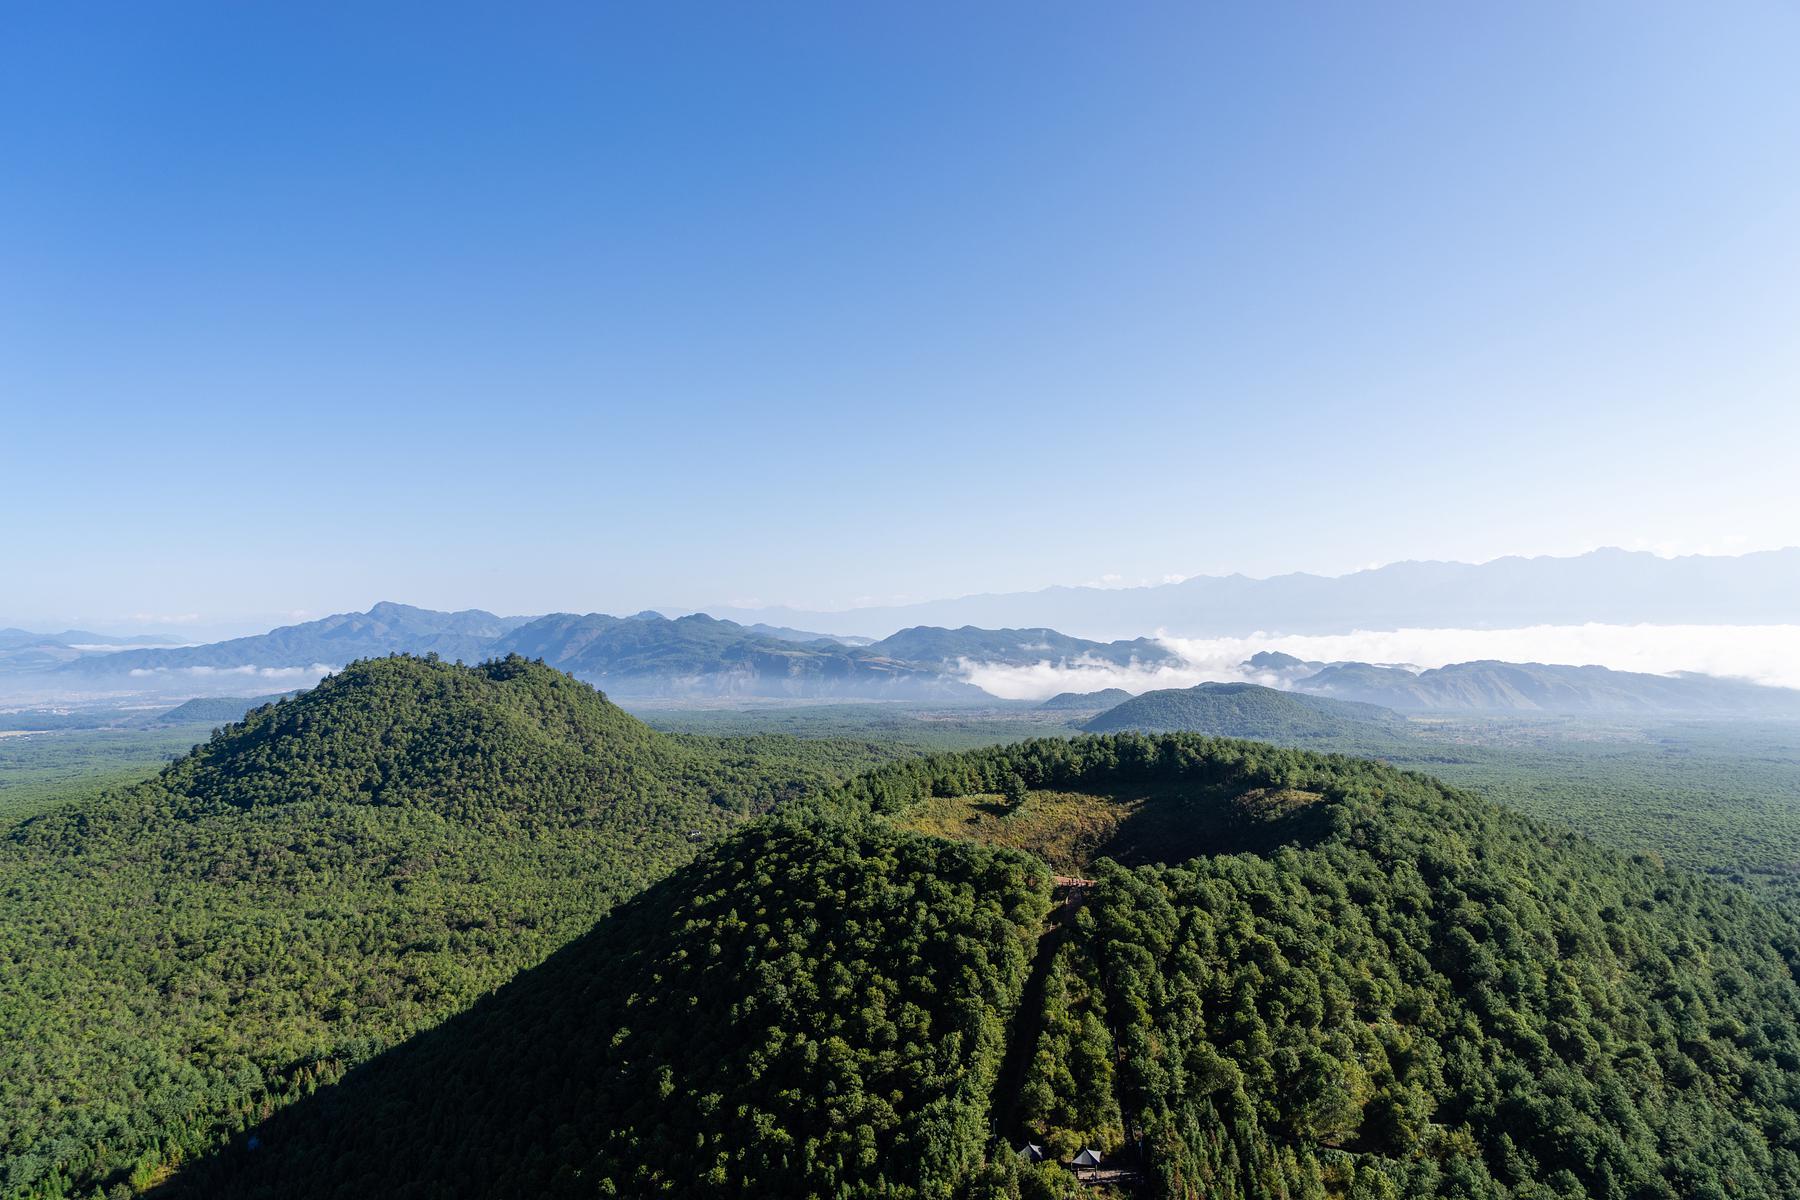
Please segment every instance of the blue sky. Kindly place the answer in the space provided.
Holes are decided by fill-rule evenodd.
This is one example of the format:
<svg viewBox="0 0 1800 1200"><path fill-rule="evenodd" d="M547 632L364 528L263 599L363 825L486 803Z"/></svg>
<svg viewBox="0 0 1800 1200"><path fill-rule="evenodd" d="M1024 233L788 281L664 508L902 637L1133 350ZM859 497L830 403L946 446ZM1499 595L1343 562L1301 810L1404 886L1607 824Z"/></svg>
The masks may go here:
<svg viewBox="0 0 1800 1200"><path fill-rule="evenodd" d="M0 20L0 621L122 623L196 615L204 625L358 608L380 598L518 612L762 601L810 607L1206 572L1342 571L1394 558L1573 552L1601 544L1725 552L1800 542L1800 16L1790 4L1106 5L1034 4L11 5Z"/></svg>

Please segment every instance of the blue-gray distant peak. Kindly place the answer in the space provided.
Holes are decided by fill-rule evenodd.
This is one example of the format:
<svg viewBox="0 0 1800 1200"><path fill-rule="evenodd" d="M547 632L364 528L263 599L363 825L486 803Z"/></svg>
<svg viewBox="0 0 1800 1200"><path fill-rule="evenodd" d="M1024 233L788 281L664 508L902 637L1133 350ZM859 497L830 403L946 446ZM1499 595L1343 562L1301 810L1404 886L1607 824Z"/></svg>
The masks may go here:
<svg viewBox="0 0 1800 1200"><path fill-rule="evenodd" d="M1259 580L1242 575L1200 576L1178 583L1132 588L1054 587L1028 592L972 595L915 604L829 612L721 607L713 612L739 620L788 624L830 632L890 632L913 626L975 627L1044 626L1085 638L1113 639L1160 631L1172 636L1245 636L1256 632L1314 634L1416 627L1447 628L1514 627L1538 624L1623 623L1761 624L1791 622L1800 611L1800 547L1729 556L1660 557L1651 553L1610 548L1572 557L1507 557L1480 564L1432 561L1405 561L1337 577L1296 572Z"/></svg>

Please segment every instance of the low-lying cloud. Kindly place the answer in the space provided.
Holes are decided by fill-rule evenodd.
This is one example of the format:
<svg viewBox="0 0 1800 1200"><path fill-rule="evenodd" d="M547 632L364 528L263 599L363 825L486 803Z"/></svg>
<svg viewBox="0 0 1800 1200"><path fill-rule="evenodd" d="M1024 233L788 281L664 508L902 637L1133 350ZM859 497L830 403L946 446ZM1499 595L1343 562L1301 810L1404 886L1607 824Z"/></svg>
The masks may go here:
<svg viewBox="0 0 1800 1200"><path fill-rule="evenodd" d="M1002 699L1039 700L1065 691L1086 692L1114 686L1135 692L1215 682L1244 681L1275 685L1278 679L1246 670L1241 664L1259 650L1277 651L1311 661L1364 661L1426 669L1478 659L1584 665L1655 674L1691 672L1742 679L1770 685L1800 688L1800 625L1539 625L1508 629L1408 629L1328 635L1255 635L1227 638L1157 638L1181 660L1177 664L1120 666L1096 659L1014 666L962 662L965 679Z"/></svg>
<svg viewBox="0 0 1800 1200"><path fill-rule="evenodd" d="M1087 692L1116 687L1135 693L1159 689L1187 687L1203 682L1238 681L1249 677L1235 665L1218 662L1187 662L1172 664L1122 666L1099 659L1074 659L1062 664L1045 661L1028 665L1009 665L977 663L964 659L958 665L965 680L999 698L1014 700L1039 700L1064 692Z"/></svg>
<svg viewBox="0 0 1800 1200"><path fill-rule="evenodd" d="M204 666L135 668L128 673L132 678L144 680L185 681L237 680L248 679L310 686L340 668L325 664L314 664L307 667L282 667L247 665L224 667Z"/></svg>

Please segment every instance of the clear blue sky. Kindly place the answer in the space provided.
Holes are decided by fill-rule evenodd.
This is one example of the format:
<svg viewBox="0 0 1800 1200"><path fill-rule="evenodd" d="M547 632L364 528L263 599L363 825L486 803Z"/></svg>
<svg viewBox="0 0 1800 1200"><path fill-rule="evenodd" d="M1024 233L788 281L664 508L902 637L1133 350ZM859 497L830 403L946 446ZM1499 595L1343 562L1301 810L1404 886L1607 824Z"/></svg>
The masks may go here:
<svg viewBox="0 0 1800 1200"><path fill-rule="evenodd" d="M1800 540L1800 11L1790 4L1127 5L1017 4L9 5L0 21L0 622L200 615L203 624L364 606L377 598L522 612L761 601L811 606L1217 571L1345 570L1388 559L1577 551L1600 543L1730 551Z"/></svg>

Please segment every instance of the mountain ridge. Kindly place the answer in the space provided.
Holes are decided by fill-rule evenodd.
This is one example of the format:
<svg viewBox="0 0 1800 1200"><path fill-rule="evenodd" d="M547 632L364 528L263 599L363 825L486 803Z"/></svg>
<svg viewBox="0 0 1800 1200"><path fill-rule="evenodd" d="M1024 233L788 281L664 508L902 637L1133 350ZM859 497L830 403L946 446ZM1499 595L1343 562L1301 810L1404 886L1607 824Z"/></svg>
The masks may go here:
<svg viewBox="0 0 1800 1200"><path fill-rule="evenodd" d="M1169 670L1188 668L1178 644L1147 636L1104 642L1075 637L1049 627L913 626L875 641L793 628L749 625L699 612L673 618L648 610L624 618L595 613L503 618L478 609L444 613L383 601L364 613L345 613L224 642L100 653L34 646L0 653L0 681L38 690L106 687L170 696L242 693L249 678L290 683L315 677L354 659L394 653L427 654L470 663L515 653L543 661L628 697L682 699L784 698L990 701L995 698L975 684L987 670L1030 669L1034 683L1056 686L1126 682L1135 690ZM1236 668L1248 681L1415 711L1544 712L1800 718L1800 691L1696 673L1654 675L1602 667L1476 660L1423 670L1359 662L1317 662L1264 650Z"/></svg>
<svg viewBox="0 0 1800 1200"><path fill-rule="evenodd" d="M1334 577L1298 571L1261 578L1240 574L1195 576L1177 583L1118 588L1055 585L1034 591L986 593L900 605L832 611L722 606L709 610L732 619L773 621L832 631L880 634L911 625L1040 625L1103 641L1157 629L1170 636L1246 636L1257 633L1342 633L1367 630L1599 623L1789 624L1800 609L1800 546L1735 555L1691 555L1672 558L1611 547L1572 556L1506 556L1481 563L1411 559Z"/></svg>

